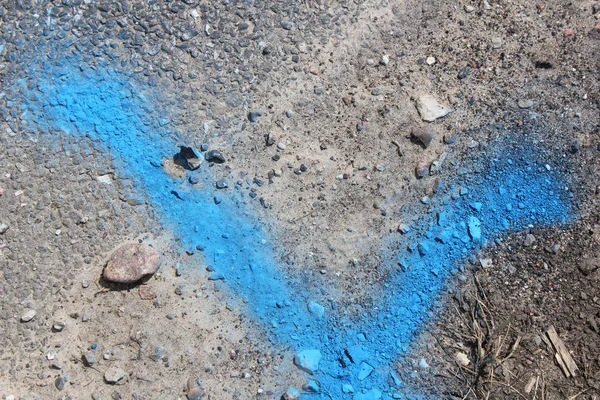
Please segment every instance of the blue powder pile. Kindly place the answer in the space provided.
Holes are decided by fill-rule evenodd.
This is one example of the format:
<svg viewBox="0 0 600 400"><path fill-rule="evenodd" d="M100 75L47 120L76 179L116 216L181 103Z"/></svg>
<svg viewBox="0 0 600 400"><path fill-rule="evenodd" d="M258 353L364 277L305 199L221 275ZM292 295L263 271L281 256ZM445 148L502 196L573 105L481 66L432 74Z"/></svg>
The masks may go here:
<svg viewBox="0 0 600 400"><path fill-rule="evenodd" d="M273 343L288 344L298 351L296 362L319 389L319 393L306 394L307 398L370 400L396 398L412 398L394 371L393 363L405 351L429 317L428 312L440 294L449 276L463 259L503 233L525 229L528 225L541 226L566 223L573 217L559 177L552 172L522 158L511 160L500 153L486 172L464 185L451 188L445 194L431 200L428 213L405 236L393 254L382 249L382 255L395 259L400 266L385 290L381 290L380 305L356 320L339 320L321 305L308 302L304 295L311 288L292 288L276 261L270 241L256 220L245 214L237 192L220 193L221 204L215 204L213 191L209 189L182 190L183 179L172 179L160 166L160 159L174 155L178 148L176 138L166 134L153 109L156 100L135 88L131 75L106 69L75 69L70 61L48 63L41 69L27 71L32 81L20 80L19 87L22 97L20 112L29 123L41 131L62 130L78 137L88 137L116 158L117 167L126 175L135 178L150 202L163 216L165 224L173 229L186 249L195 249L203 254L204 263L211 268L209 279L224 282L236 295L247 300L249 314L261 323Z"/></svg>

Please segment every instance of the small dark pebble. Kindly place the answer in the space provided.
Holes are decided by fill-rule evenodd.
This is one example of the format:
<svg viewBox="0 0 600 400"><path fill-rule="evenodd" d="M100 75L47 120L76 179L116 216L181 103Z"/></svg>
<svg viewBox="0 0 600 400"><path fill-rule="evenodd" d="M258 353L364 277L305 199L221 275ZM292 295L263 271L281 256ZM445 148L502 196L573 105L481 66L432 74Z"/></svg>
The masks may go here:
<svg viewBox="0 0 600 400"><path fill-rule="evenodd" d="M220 164L225 162L225 158L222 155L218 150L212 150L208 152L207 153L205 157L208 162L212 162Z"/></svg>
<svg viewBox="0 0 600 400"><path fill-rule="evenodd" d="M195 184L199 183L200 179L199 176L195 175L193 175L189 177L189 181L190 183L195 185Z"/></svg>
<svg viewBox="0 0 600 400"><path fill-rule="evenodd" d="M273 161L279 161L280 157L280 155L279 154L275 154L272 158ZM599 149L600 151L600 146Z"/></svg>
<svg viewBox="0 0 600 400"><path fill-rule="evenodd" d="M55 385L58 390L61 391L63 390L65 385L65 381L64 381L63 377L57 377L55 381Z"/></svg>
<svg viewBox="0 0 600 400"><path fill-rule="evenodd" d="M553 68L553 67L552 63L545 61L536 61L535 64L535 68L542 69L549 69Z"/></svg>
<svg viewBox="0 0 600 400"><path fill-rule="evenodd" d="M254 183L260 187L262 187L264 185L264 181L259 179L255 177L253 180Z"/></svg>
<svg viewBox="0 0 600 400"><path fill-rule="evenodd" d="M456 135L454 134L446 134L448 135L444 135L444 143L447 144L451 144L455 143L456 137Z"/></svg>
<svg viewBox="0 0 600 400"><path fill-rule="evenodd" d="M569 151L573 154L577 153L578 151L578 144L576 143L572 143L569 148Z"/></svg>
<svg viewBox="0 0 600 400"><path fill-rule="evenodd" d="M258 117L262 116L262 113L259 111L252 111L248 113L248 120L251 122L256 122L258 118Z"/></svg>
<svg viewBox="0 0 600 400"><path fill-rule="evenodd" d="M249 195L251 198L256 198L257 194L254 192L250 192Z"/></svg>
<svg viewBox="0 0 600 400"><path fill-rule="evenodd" d="M209 147L208 144L201 144L201 150L202 152L206 152L207 151Z"/></svg>
<svg viewBox="0 0 600 400"><path fill-rule="evenodd" d="M469 74L471 69L469 66L467 66L461 70L458 74L458 78L462 80L462 79L466 78Z"/></svg>
<svg viewBox="0 0 600 400"><path fill-rule="evenodd" d="M216 182L216 185L217 189L223 189L228 188L228 183L223 177Z"/></svg>
<svg viewBox="0 0 600 400"><path fill-rule="evenodd" d="M215 196L214 199L215 204L220 204L222 201L221 197L217 196Z"/></svg>

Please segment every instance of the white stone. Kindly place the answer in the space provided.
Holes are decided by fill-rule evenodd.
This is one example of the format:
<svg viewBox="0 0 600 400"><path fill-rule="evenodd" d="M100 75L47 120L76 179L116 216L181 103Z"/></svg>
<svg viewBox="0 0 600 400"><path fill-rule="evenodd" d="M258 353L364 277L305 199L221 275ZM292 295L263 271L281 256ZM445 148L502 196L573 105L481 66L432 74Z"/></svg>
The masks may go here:
<svg viewBox="0 0 600 400"><path fill-rule="evenodd" d="M455 358L456 360L460 365L465 367L469 365L470 363L470 361L468 357L465 353L460 352L456 352L458 353L455 353Z"/></svg>
<svg viewBox="0 0 600 400"><path fill-rule="evenodd" d="M431 122L435 120L445 116L454 110L445 107L440 104L433 96L429 95L423 95L417 99L416 104L417 109L422 119L427 122Z"/></svg>
<svg viewBox="0 0 600 400"><path fill-rule="evenodd" d="M110 366L106 372L105 371L104 377L107 383L113 384L117 384L124 383L126 375L126 374L122 369L112 366L111 367Z"/></svg>
<svg viewBox="0 0 600 400"><path fill-rule="evenodd" d="M28 322L32 320L35 316L36 315L36 311L32 309L28 310L26 312L22 314L21 319L22 322Z"/></svg>
<svg viewBox="0 0 600 400"><path fill-rule="evenodd" d="M101 175L96 177L96 180L101 183L106 184L112 184L112 178L109 173L104 175Z"/></svg>
<svg viewBox="0 0 600 400"><path fill-rule="evenodd" d="M304 42L301 42L297 44L297 48L299 52L304 53L306 53L308 49L307 46L308 45Z"/></svg>

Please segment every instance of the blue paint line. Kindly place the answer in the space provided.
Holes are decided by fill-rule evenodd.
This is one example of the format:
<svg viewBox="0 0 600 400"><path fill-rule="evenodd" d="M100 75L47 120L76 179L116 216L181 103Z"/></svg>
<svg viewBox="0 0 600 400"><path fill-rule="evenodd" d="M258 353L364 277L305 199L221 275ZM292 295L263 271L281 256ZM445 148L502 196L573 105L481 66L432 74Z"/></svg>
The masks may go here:
<svg viewBox="0 0 600 400"><path fill-rule="evenodd" d="M501 152L485 172L463 185L451 188L443 195L432 197L423 208L428 210L417 224L409 228L394 250L383 248L381 254L396 270L383 288L372 288L379 292L380 304L359 318L343 317L305 297L308 288L295 289L289 286L274 256L273 246L258 221L243 213L237 193L219 192L220 202L215 204L215 190L199 189L165 173L158 163L162 158L172 156L178 145L175 132L168 132L165 118L149 119L158 113L157 100L136 89L132 76L108 69L77 69L67 60L46 64L43 69L27 71L32 81L21 80L17 86L23 100L20 111L26 120L43 131L62 130L77 137L89 137L117 159L116 163L125 175L135 180L153 205L181 239L183 248L201 252L211 272L208 279L224 281L234 293L246 299L250 311L262 324L274 342L291 344L299 353L296 360L322 392L311 397L343 399L415 398L394 373L393 364L407 348L428 320L430 311L456 266L467 256L502 234L525 229L531 224L537 227L568 223L574 217L559 176L528 161L529 153L513 160Z"/></svg>
<svg viewBox="0 0 600 400"><path fill-rule="evenodd" d="M110 70L75 69L68 63L53 64L47 63L42 70L30 74L37 78L36 91L31 93L27 82L23 79L19 86L29 100L24 111L30 122L47 131L61 130L77 137L89 137L112 155L123 174L138 182L153 206L158 208L166 224L174 229L184 249L203 253L204 262L212 272L210 276L224 281L238 295L246 299L252 312L262 320L276 342L293 344L304 331L321 325L319 319L310 314L303 299L293 296L274 260L272 246L257 220L243 215L235 196L219 192L222 202L215 205L215 191L185 188L185 180L172 178L160 166L161 159L173 156L179 149L178 144L171 135L166 134L160 119L150 121L149 117L156 114L155 101L136 89L130 76ZM317 347L318 341L311 335L304 335L303 344Z"/></svg>
<svg viewBox="0 0 600 400"><path fill-rule="evenodd" d="M389 393L394 393L394 386L403 386L393 383L391 366L399 354L404 353L431 316L430 311L438 300L450 276L458 273L457 267L470 255L475 253L489 242L507 233L524 230L530 226L541 227L566 224L576 218L569 206L568 194L557 175L542 168L535 169L521 161L516 163L509 159L507 154L499 153L500 160L492 164L481 179L473 179L472 186L455 186L444 195L433 201L431 207L415 228L405 234L396 251L382 250L390 261L395 253L399 271L382 294L382 306L356 325L357 331L363 333L366 340L349 337L350 346L359 346L366 359L375 369L364 382L363 386L382 389ZM352 382L360 381L360 368L355 362ZM396 398L419 398L419 395L408 396L409 390L405 389ZM526 151L523 160L531 159L532 154ZM404 368L413 369L412 364ZM506 207L514 203L515 207Z"/></svg>

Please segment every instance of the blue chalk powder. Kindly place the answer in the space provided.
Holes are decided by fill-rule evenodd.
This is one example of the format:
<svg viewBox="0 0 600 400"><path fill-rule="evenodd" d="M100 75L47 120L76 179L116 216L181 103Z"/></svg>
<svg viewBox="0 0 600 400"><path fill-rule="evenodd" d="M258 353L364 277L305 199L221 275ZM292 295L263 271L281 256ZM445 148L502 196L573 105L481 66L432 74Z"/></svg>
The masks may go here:
<svg viewBox="0 0 600 400"><path fill-rule="evenodd" d="M174 155L178 148L177 138L166 134L163 119L150 120L156 100L136 88L132 76L107 69L76 69L66 61L46 64L43 69L26 71L36 84L21 79L18 89L25 101L21 103L21 115L41 132L60 130L98 143L117 160L116 165L125 174L136 179L147 198L181 240L183 249L199 249L210 272L209 279L223 280L233 292L247 301L249 311L262 325L273 343L290 344L297 351L296 359L320 393L305 393L306 398L370 400L398 398L419 398L418 391L406 388L395 373L393 364L409 346L429 318L428 313L438 298L452 269L491 240L507 232L522 230L531 225L538 227L566 223L574 218L558 176L544 169L499 156L486 171L470 182L450 188L445 194L432 197L423 208L429 210L419 223L408 228L394 249L384 248L381 252L393 274L386 288L376 288L381 299L378 307L354 319L308 301L303 295L289 286L282 270L278 267L272 244L255 218L245 214L236 192L215 192L186 184L185 180L172 178L160 166L160 159Z"/></svg>
<svg viewBox="0 0 600 400"><path fill-rule="evenodd" d="M285 283L286 279L276 266L271 244L256 220L244 215L234 196L217 196L209 190L198 190L185 184L184 180L170 177L160 165L163 158L173 156L179 149L177 139L165 135L162 120L150 120L154 100L134 88L132 77L110 70L78 70L66 62L46 65L41 71L29 71L37 80L34 92L25 80L20 81L20 89L28 100L22 106L29 123L41 130L51 131L60 130L78 137L89 137L116 158L116 165L122 173L138 182L152 205L160 211L166 224L177 233L184 249L201 249L205 264L213 271L208 279L225 281L235 293L247 301L252 313L270 324L274 320L279 328L271 329L272 339L280 343L297 342L294 337L304 330L318 330L319 321L309 314L305 304L300 304ZM319 344L316 336L313 341L307 341L306 346L315 347Z"/></svg>

